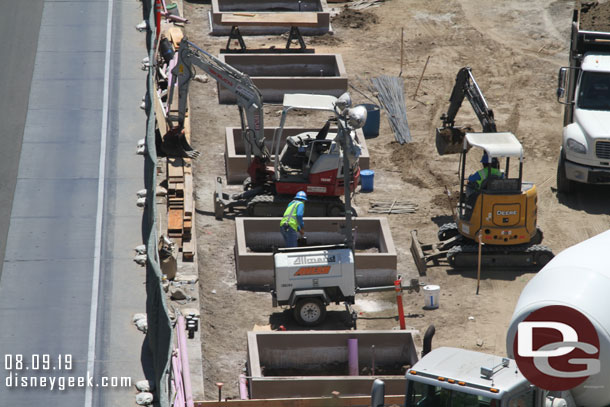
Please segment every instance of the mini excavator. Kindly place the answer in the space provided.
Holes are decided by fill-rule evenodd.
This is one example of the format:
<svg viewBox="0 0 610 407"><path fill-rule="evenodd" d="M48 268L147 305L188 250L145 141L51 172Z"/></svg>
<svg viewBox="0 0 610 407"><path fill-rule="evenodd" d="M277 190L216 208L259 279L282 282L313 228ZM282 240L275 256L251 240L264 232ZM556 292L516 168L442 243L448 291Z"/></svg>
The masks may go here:
<svg viewBox="0 0 610 407"><path fill-rule="evenodd" d="M454 211L454 222L442 225L438 232L439 243L423 244L419 242L416 230L412 231L411 251L420 274L424 275L429 262L436 264L445 259L452 268L475 268L478 262L479 239L482 243L481 265L491 268L541 268L555 256L550 249L540 244L543 238L542 231L536 226L537 214L537 192L535 184L523 181L523 149L521 144L511 132L497 132L493 114L473 76L470 68L465 67L458 72L455 85L451 95L448 112L442 116L443 127L436 129L436 144L439 155L460 153L459 176L459 197L457 207ZM472 146L483 151L490 161L496 162L501 176L489 175L479 186L470 184L466 172L467 155ZM471 128L455 127L455 118L465 96L469 100L483 128L483 133L474 133Z"/></svg>
<svg viewBox="0 0 610 407"><path fill-rule="evenodd" d="M222 179L217 178L214 200L214 211L217 219L222 219L225 209L232 210L236 207L244 207L248 216L281 216L287 204L297 192L304 191L309 195L305 216L344 216L345 206L341 199L346 189L352 193L358 184L360 171L358 161L361 150L355 139L355 130L366 121L366 109L361 106L352 107L351 98L347 92L339 98L326 95L292 94L284 96L284 106L280 127L274 136L269 148L264 136L264 118L262 94L250 77L196 46L184 37L176 50L177 60L172 71L172 82L169 87L169 100L173 99L174 85L178 83L178 115L173 135L179 135L185 118L189 85L195 76L195 67L202 69L221 86L231 91L236 97L249 166L248 170L249 178L244 184L244 191L233 196L222 192ZM309 109L329 112L332 116L318 132L301 133L288 138L285 146L280 150L281 136L287 113L294 109ZM182 138L174 137L174 145L183 146ZM349 175L350 182L346 184L343 177L344 171ZM278 159L272 159L272 150Z"/></svg>

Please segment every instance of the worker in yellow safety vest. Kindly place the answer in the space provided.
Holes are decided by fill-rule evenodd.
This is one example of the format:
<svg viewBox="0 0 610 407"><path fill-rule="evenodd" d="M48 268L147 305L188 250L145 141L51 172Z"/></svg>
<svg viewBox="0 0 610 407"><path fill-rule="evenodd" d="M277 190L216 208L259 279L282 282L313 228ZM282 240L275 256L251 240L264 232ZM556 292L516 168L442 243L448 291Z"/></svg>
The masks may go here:
<svg viewBox="0 0 610 407"><path fill-rule="evenodd" d="M280 224L280 230L285 242L286 247L297 247L298 243L298 232L302 237L304 234L304 222L303 220L305 201L307 201L307 194L303 191L299 191L286 209Z"/></svg>
<svg viewBox="0 0 610 407"><path fill-rule="evenodd" d="M485 180L491 175L499 178L503 178L504 174L499 168L499 162L497 158L494 158L490 161L487 153L484 153L480 162L484 165L482 169L474 173L468 177L468 187L473 189L472 193L480 191L482 185Z"/></svg>

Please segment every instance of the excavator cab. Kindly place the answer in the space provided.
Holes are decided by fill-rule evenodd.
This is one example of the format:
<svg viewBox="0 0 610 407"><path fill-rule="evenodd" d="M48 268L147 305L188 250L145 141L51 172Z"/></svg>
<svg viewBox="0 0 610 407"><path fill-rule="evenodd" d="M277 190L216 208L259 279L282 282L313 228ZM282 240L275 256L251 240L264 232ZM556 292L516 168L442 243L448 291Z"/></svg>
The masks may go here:
<svg viewBox="0 0 610 407"><path fill-rule="evenodd" d="M536 211L537 196L535 184L522 181L523 157L523 148L513 133L465 133L459 169L460 179L460 189L459 200L456 211L456 232L476 242L480 233L483 243L494 245L538 244L542 239L542 233L536 226ZM469 177L466 171L470 147L474 147L469 154L481 153L485 162L475 173L475 177ZM477 178L477 182L469 181L469 178Z"/></svg>

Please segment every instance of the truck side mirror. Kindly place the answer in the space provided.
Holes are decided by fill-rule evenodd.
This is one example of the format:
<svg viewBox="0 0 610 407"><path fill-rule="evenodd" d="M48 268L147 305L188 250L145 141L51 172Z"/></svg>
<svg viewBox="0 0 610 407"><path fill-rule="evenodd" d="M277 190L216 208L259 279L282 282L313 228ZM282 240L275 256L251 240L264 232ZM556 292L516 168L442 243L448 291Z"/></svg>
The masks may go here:
<svg viewBox="0 0 610 407"><path fill-rule="evenodd" d="M558 103L563 103L561 99L563 99L565 95L565 86L567 69L566 67L562 67L559 71L558 76L557 98Z"/></svg>

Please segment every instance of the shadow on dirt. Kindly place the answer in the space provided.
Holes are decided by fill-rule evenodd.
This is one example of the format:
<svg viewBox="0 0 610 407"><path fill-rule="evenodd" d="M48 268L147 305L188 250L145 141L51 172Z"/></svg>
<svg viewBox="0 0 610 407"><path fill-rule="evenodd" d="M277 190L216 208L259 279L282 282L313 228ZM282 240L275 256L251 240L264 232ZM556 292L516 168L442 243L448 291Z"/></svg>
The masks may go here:
<svg viewBox="0 0 610 407"><path fill-rule="evenodd" d="M347 330L351 329L351 319L349 314L344 310L327 310L326 317L322 324L312 327L302 326L297 323L293 316L293 309L288 309L279 312L275 312L270 315L269 322L273 330L280 330L282 325L287 331L302 331L314 329L317 330Z"/></svg>
<svg viewBox="0 0 610 407"><path fill-rule="evenodd" d="M482 266L481 273L481 280L489 279L509 281L515 281L520 277L527 274L537 273L540 269L539 267L504 269L487 269ZM477 270L465 269L452 269L450 268L446 270L448 275L461 275L462 277L477 280Z"/></svg>
<svg viewBox="0 0 610 407"><path fill-rule="evenodd" d="M554 187L552 191L556 193L557 198L560 204L564 205L574 210L583 211L590 214L610 214L610 207L608 203L610 200L610 186L602 185L574 184L574 190L571 194L558 193Z"/></svg>
<svg viewBox="0 0 610 407"><path fill-rule="evenodd" d="M448 223L454 222L453 216L449 215L441 215L439 216L435 216L430 219L436 224L436 225L440 227L441 226Z"/></svg>

